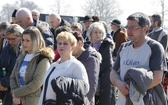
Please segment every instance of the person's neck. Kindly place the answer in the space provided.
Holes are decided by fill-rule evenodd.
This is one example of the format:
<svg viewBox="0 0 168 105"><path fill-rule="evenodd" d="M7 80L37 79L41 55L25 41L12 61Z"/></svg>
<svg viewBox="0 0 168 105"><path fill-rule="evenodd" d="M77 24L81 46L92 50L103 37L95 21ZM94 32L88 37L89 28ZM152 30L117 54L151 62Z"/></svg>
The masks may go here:
<svg viewBox="0 0 168 105"><path fill-rule="evenodd" d="M146 42L146 37L142 38L140 39L142 40L134 41L133 44L134 48L140 47L142 45Z"/></svg>
<svg viewBox="0 0 168 105"><path fill-rule="evenodd" d="M58 63L62 63L68 60L70 60L71 56L69 55L70 56L61 57L60 62Z"/></svg>
<svg viewBox="0 0 168 105"><path fill-rule="evenodd" d="M82 55L82 53L86 50L82 47L76 56L77 58Z"/></svg>
<svg viewBox="0 0 168 105"><path fill-rule="evenodd" d="M92 41L92 44L95 45L101 41Z"/></svg>
<svg viewBox="0 0 168 105"><path fill-rule="evenodd" d="M154 27L153 29L154 31L160 28L161 27L156 26L158 27Z"/></svg>

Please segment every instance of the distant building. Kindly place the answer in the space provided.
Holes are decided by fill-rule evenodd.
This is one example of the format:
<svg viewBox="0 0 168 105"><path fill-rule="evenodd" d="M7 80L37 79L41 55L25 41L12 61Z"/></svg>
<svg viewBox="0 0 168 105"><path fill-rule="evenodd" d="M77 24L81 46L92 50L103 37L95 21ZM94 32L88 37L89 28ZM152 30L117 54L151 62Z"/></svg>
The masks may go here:
<svg viewBox="0 0 168 105"><path fill-rule="evenodd" d="M61 17L62 18L66 20L70 23L72 24L74 22L84 23L83 22L84 17L76 16L70 16L60 15ZM45 21L49 23L49 22L48 18L49 14L40 14L40 20Z"/></svg>

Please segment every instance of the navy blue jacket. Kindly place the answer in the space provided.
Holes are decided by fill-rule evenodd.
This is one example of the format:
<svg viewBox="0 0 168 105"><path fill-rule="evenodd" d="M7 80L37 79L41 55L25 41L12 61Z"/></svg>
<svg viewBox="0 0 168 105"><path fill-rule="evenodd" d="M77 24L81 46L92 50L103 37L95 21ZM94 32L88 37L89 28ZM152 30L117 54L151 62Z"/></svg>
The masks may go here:
<svg viewBox="0 0 168 105"><path fill-rule="evenodd" d="M9 87L9 79L11 74L17 58L19 54L16 54L13 49L14 48L10 47L9 43L7 46L5 46L1 53L0 58L0 77L1 85L4 87ZM2 77L2 68L5 68L7 73L8 74L4 77ZM18 53L20 53L19 51Z"/></svg>

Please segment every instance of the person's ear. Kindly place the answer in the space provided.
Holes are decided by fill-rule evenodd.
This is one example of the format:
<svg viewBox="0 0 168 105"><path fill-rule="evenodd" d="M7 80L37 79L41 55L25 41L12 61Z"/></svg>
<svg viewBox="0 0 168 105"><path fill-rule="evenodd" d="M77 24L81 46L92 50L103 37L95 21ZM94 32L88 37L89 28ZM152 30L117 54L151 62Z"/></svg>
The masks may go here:
<svg viewBox="0 0 168 105"><path fill-rule="evenodd" d="M75 51L73 50L77 47L73 45L72 47L72 51Z"/></svg>
<svg viewBox="0 0 168 105"><path fill-rule="evenodd" d="M149 26L146 26L141 29L146 33L149 29Z"/></svg>
<svg viewBox="0 0 168 105"><path fill-rule="evenodd" d="M83 46L83 42L79 40L77 44L81 47Z"/></svg>
<svg viewBox="0 0 168 105"><path fill-rule="evenodd" d="M31 19L30 18L30 17L28 17L26 18L29 23Z"/></svg>

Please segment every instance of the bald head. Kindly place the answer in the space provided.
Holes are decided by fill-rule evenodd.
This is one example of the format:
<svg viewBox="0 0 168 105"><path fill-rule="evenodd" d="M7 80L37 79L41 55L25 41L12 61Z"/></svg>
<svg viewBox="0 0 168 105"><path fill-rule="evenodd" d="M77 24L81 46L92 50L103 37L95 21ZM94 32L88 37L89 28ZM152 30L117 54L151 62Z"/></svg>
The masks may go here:
<svg viewBox="0 0 168 105"><path fill-rule="evenodd" d="M17 11L16 16L16 20L17 24L18 24L23 28L25 29L28 28L28 27L33 25L33 20L32 15L30 10L26 8L21 8Z"/></svg>
<svg viewBox="0 0 168 105"><path fill-rule="evenodd" d="M33 10L31 11L33 19L37 21L38 20L40 19L40 12L37 10Z"/></svg>
<svg viewBox="0 0 168 105"><path fill-rule="evenodd" d="M61 19L60 15L56 14L52 13L54 14L50 14L49 17L49 22L52 27L52 28L56 29L60 24L61 23Z"/></svg>

